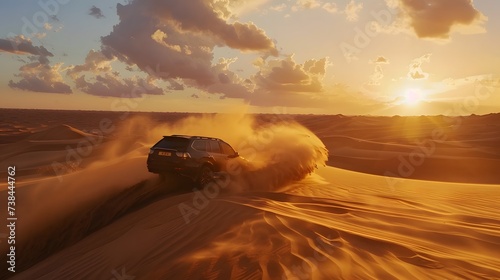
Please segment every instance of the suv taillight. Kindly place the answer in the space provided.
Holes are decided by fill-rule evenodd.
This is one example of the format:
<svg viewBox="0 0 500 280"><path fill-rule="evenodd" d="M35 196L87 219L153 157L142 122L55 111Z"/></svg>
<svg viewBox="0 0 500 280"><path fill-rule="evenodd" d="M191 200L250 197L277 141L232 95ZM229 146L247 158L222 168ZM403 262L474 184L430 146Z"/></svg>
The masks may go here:
<svg viewBox="0 0 500 280"><path fill-rule="evenodd" d="M186 159L191 157L189 153L185 152L176 152L176 156L181 158Z"/></svg>

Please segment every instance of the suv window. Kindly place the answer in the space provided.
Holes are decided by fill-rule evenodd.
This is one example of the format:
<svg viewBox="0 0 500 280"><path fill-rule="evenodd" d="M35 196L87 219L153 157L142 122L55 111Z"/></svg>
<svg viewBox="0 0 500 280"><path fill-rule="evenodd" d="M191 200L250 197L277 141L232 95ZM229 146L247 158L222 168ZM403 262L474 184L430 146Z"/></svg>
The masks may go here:
<svg viewBox="0 0 500 280"><path fill-rule="evenodd" d="M219 145L217 141L213 140L211 140L209 141L210 145L210 151L214 153L221 153L221 150Z"/></svg>
<svg viewBox="0 0 500 280"><path fill-rule="evenodd" d="M235 152L232 147L228 144L224 142L220 142L220 145L222 149L223 153L223 154L230 155L230 156L235 155Z"/></svg>
<svg viewBox="0 0 500 280"><path fill-rule="evenodd" d="M185 151L189 143L189 139L178 137L165 137L157 143L154 147L162 148L167 149L172 149L180 151Z"/></svg>
<svg viewBox="0 0 500 280"><path fill-rule="evenodd" d="M207 142L204 140L194 140L192 146L195 150L202 151L207 151Z"/></svg>

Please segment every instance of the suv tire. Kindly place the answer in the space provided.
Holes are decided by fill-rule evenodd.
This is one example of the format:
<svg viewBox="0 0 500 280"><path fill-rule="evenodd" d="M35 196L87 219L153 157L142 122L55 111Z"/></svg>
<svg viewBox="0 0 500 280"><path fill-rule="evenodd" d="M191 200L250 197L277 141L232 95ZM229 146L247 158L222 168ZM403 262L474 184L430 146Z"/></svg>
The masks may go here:
<svg viewBox="0 0 500 280"><path fill-rule="evenodd" d="M200 168L200 169L197 181L197 185L198 184L200 188L203 188L211 182L212 182L214 177L214 173L212 169L209 165L205 164Z"/></svg>

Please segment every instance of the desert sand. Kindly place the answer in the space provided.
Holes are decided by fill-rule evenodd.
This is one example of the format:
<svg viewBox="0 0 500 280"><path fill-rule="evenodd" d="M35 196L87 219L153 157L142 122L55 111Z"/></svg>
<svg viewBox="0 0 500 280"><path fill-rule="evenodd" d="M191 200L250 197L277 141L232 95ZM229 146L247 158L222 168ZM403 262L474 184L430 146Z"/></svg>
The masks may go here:
<svg viewBox="0 0 500 280"><path fill-rule="evenodd" d="M500 279L500 173L500 115L457 117L381 117L248 115L138 114L88 112L1 110L0 145L0 174L6 179L7 166L16 165L16 273L1 270L0 278L25 279ZM208 135L225 139L257 167L251 174L242 174L200 191L184 181L171 179L165 182L148 172L145 164L149 147L162 136L176 133ZM0 184L0 201L7 201L7 185L5 179ZM4 259L8 251L7 242L1 237L0 250ZM0 220L5 221L7 213L1 210Z"/></svg>

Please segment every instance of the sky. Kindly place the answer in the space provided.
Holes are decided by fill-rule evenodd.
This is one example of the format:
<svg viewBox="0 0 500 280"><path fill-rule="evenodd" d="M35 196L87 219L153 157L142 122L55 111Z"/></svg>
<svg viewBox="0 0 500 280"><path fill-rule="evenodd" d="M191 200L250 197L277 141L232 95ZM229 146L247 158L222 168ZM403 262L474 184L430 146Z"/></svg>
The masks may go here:
<svg viewBox="0 0 500 280"><path fill-rule="evenodd" d="M353 115L462 115L500 113L500 18L495 16L500 10L500 2L489 0L289 0L281 1L259 0L124 0L118 1L36 0L4 0L0 5L0 108L11 108L128 111L187 112L229 112L243 110L254 113L338 114Z"/></svg>

